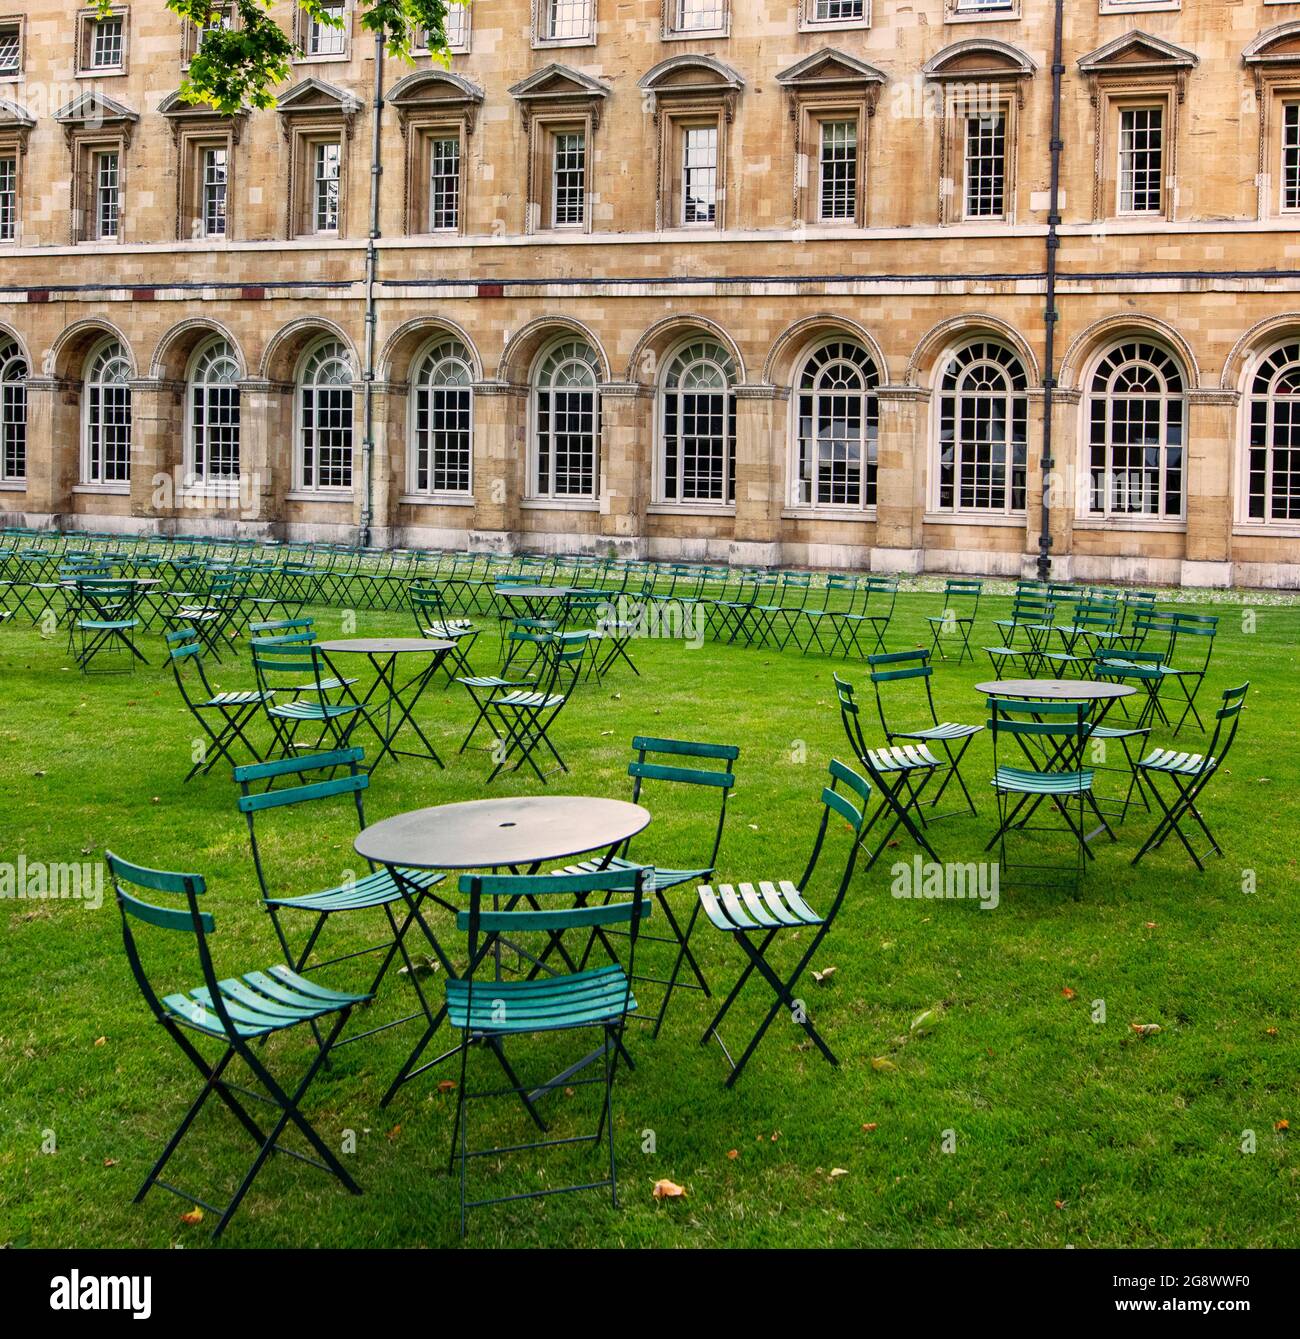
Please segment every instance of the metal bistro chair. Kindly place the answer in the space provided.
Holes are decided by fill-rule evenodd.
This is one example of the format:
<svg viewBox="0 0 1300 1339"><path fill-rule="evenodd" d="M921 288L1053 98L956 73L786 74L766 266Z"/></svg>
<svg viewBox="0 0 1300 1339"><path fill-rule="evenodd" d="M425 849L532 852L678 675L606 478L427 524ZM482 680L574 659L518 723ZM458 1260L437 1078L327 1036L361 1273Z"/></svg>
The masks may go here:
<svg viewBox="0 0 1300 1339"><path fill-rule="evenodd" d="M468 933L469 966L465 976L447 981L446 998L450 1025L461 1032L461 1064L449 1172L459 1163L461 1231L465 1235L468 1209L574 1191L609 1188L612 1205L618 1205L612 1103L612 1090L626 1022L638 1006L631 986L641 922L652 913L645 891L653 872L635 868L576 875L463 876L459 885L470 906L457 914L457 928ZM602 1033L601 1074L585 1078L570 1074L562 1081L566 1089L603 1084L603 1104L595 1133L473 1150L469 1144L468 1118L470 1101L512 1094L520 1096L542 1133L548 1129L535 1108L529 1086L521 1083L504 1055L503 1039L515 1036L597 1029ZM542 933L554 938L564 933L625 925L629 942L626 971L617 963L591 970L513 981L478 978L480 968L493 962L492 947L497 938L517 939L528 933ZM587 1143L597 1146L607 1141L608 1175L601 1179L480 1199L468 1198L468 1171L472 1160L537 1149ZM468 1086L468 1052L476 1041L491 1048L510 1085L473 1091ZM541 903L566 896L582 899L576 907L555 907ZM595 906L586 900L598 892L610 895Z"/></svg>
<svg viewBox="0 0 1300 1339"><path fill-rule="evenodd" d="M148 665L147 659L135 645L134 635L142 622L136 615L139 587L132 581L119 582L108 578L78 579L75 588L76 611L72 621L78 636L76 660L83 673L92 673L90 666L97 656L107 651L118 651L126 666L117 672L134 671L136 661Z"/></svg>
<svg viewBox="0 0 1300 1339"><path fill-rule="evenodd" d="M298 747L294 739L303 724L320 726L320 734L311 746L318 752L327 739L338 749L346 748L351 734L366 713L364 705L356 701L330 701L328 685L339 682L327 676L327 663L314 645L275 645L264 647L253 644L252 659L258 686L264 696L263 706L273 731L276 751L283 757L291 756ZM292 700L283 702L274 700L277 690L295 694Z"/></svg>
<svg viewBox="0 0 1300 1339"><path fill-rule="evenodd" d="M472 677L475 671L468 657L481 632L470 620L453 617L442 588L435 584L411 584L408 589L408 598L419 637L450 642L453 648L442 665L448 687L460 676Z"/></svg>
<svg viewBox="0 0 1300 1339"><path fill-rule="evenodd" d="M1046 800L1060 815L1076 842L1077 858L1073 887L1076 892L1087 860L1095 860L1086 826L1086 814L1090 809L1100 825L1096 832L1104 831L1113 842L1117 839L1093 797L1093 770L1084 766L1084 750L1090 735L1089 705L1082 702L1005 700L988 698L994 757L993 787L998 801L999 825L984 850L999 846L1001 869L1013 870L1007 859L1008 832L1061 832L1060 826L1031 828L1030 821ZM1058 866L1020 864L1013 868L1020 870L1059 870Z"/></svg>
<svg viewBox="0 0 1300 1339"><path fill-rule="evenodd" d="M181 698L210 741L211 749L204 748L183 781L188 781L201 772L206 775L221 758L235 765L236 761L231 750L236 741L243 744L255 761L262 761L262 753L245 732L264 704L264 694L260 689L216 691L209 682L203 662L204 644L191 628L165 634L170 663ZM206 718L210 714L219 717L220 725L214 728ZM192 692L187 679L197 677L197 691Z"/></svg>
<svg viewBox="0 0 1300 1339"><path fill-rule="evenodd" d="M538 765L534 755L543 745L550 752L560 770L567 773L568 769L550 737L549 732L576 688L588 651L588 640L584 633L572 634L554 634L544 654L550 672L537 688L517 689L491 699L488 704L490 713L501 725L495 752L496 765L486 780L489 785L514 760L511 772L517 772L526 762L543 785L547 783L547 774Z"/></svg>
<svg viewBox="0 0 1300 1339"><path fill-rule="evenodd" d="M975 625L982 592L982 581L978 579L948 579L945 584L941 614L926 618L932 630L931 653L938 651L940 658L946 660L947 656L942 647L942 638L955 631L961 640L957 661L959 665L967 658L975 659L969 640Z"/></svg>
<svg viewBox="0 0 1300 1339"><path fill-rule="evenodd" d="M822 816L809 862L797 883L786 880L700 886L698 894L704 913L716 930L732 935L748 959L737 982L699 1040L703 1047L715 1036L732 1068L725 1085L732 1088L778 1014L785 1009L830 1064L838 1066L838 1060L795 997L796 985L830 930L850 884L867 826L865 818L872 788L862 777L838 760L829 764L830 785L821 792ZM733 1061L718 1030L755 970L766 981L776 998L737 1061ZM832 814L848 822L852 835L844 869L826 915L819 915L805 899L824 851ZM767 959L768 950L783 931L813 931L792 971L783 979Z"/></svg>
<svg viewBox="0 0 1300 1339"><path fill-rule="evenodd" d="M353 1195L361 1190L301 1111L301 1102L355 1008L369 997L328 990L279 965L237 976L218 977L207 939L216 927L212 915L200 909L199 899L207 890L202 875L155 870L133 864L106 850L105 856L121 916L124 945L131 971L152 1014L200 1074L204 1084L134 1198L138 1204L155 1184L218 1217L211 1237L219 1238L270 1155L277 1151L330 1173ZM168 1163L210 1097L216 1095L258 1149L229 1203L221 1208L161 1178ZM204 984L192 989L159 996L144 966L134 927L135 923L193 936ZM253 1043L302 1025L327 1028L303 1076L295 1084L282 1086L261 1059ZM231 1082L225 1074L234 1059L240 1059L262 1089L261 1093ZM317 1157L286 1147L279 1141L291 1123L305 1138ZM277 1113L269 1129L264 1128L243 1103L246 1098ZM210 1062L191 1035L221 1042L220 1058ZM183 898L183 906L163 905L142 899L136 890Z"/></svg>
<svg viewBox="0 0 1300 1339"><path fill-rule="evenodd" d="M1250 684L1225 691L1215 717L1215 728L1204 753L1192 754L1157 748L1138 763L1138 770L1163 813L1155 829L1131 862L1135 865L1150 852L1160 847L1170 835L1176 835L1200 871L1204 871L1203 857L1223 852L1196 803L1211 779L1220 769L1235 739ZM1203 854L1194 849L1183 829L1183 822L1188 819L1195 823L1210 844ZM1167 799L1155 782L1156 777L1167 778L1173 791L1172 799Z"/></svg>
<svg viewBox="0 0 1300 1339"><path fill-rule="evenodd" d="M657 1014L635 1016L654 1020L653 1036L658 1037L675 989L699 990L708 998L712 993L689 944L701 909L697 901L684 928L680 923L666 894L670 889L697 884L713 876L724 830L729 796L735 785L734 765L740 752L737 746L638 736L631 741L636 757L628 764L628 774L633 780L631 803L640 803L645 782L662 783L688 788L693 813L704 804L710 790L718 797L718 815L708 859L695 868L667 868L656 864L646 890L655 897L667 923L667 934L643 936L650 942L668 944L675 950L672 968L667 977L635 976L635 980L665 988ZM629 856L630 841L612 859L594 858L572 865L562 873L590 873L604 868L631 869L639 866ZM582 960L584 967L597 936L593 934ZM679 980L684 967L688 968L695 982Z"/></svg>

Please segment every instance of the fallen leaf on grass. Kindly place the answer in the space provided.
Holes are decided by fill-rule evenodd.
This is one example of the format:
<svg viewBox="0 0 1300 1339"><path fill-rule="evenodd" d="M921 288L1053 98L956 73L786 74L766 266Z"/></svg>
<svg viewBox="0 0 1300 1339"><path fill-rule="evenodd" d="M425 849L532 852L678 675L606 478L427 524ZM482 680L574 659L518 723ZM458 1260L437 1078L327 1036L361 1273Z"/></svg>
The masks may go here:
<svg viewBox="0 0 1300 1339"><path fill-rule="evenodd" d="M661 1179L654 1184L653 1195L655 1199L685 1198L686 1194L685 1188L667 1179Z"/></svg>
<svg viewBox="0 0 1300 1339"><path fill-rule="evenodd" d="M180 1221L185 1224L191 1226L197 1225L203 1221L204 1214L201 1208L196 1207L180 1215Z"/></svg>
<svg viewBox="0 0 1300 1339"><path fill-rule="evenodd" d="M1289 1121L1286 1119L1282 1119L1277 1122L1274 1129L1280 1132L1284 1132L1289 1130Z"/></svg>
<svg viewBox="0 0 1300 1339"><path fill-rule="evenodd" d="M98 1047L105 1045L107 1040L105 1036L99 1036L94 1042L94 1046Z"/></svg>
<svg viewBox="0 0 1300 1339"><path fill-rule="evenodd" d="M832 1168L829 1175L832 1180L845 1176L849 1174L848 1170L843 1168Z"/></svg>
<svg viewBox="0 0 1300 1339"><path fill-rule="evenodd" d="M874 1122L862 1124L861 1129L865 1132L874 1132L878 1127L878 1123Z"/></svg>
<svg viewBox="0 0 1300 1339"><path fill-rule="evenodd" d="M1132 1023L1130 1028L1140 1035L1147 1036L1157 1034L1162 1031L1160 1025L1152 1023L1144 1024Z"/></svg>
<svg viewBox="0 0 1300 1339"><path fill-rule="evenodd" d="M872 1068L878 1071L897 1071L897 1065L887 1057L883 1056L872 1057L871 1064Z"/></svg>
<svg viewBox="0 0 1300 1339"><path fill-rule="evenodd" d="M822 984L829 980L838 971L834 965L819 972L814 970L812 974L815 982L818 984Z"/></svg>
<svg viewBox="0 0 1300 1339"><path fill-rule="evenodd" d="M441 1093L449 1093L455 1090L456 1086L455 1082L449 1079L444 1079L439 1082L436 1089Z"/></svg>
<svg viewBox="0 0 1300 1339"><path fill-rule="evenodd" d="M1065 999L1070 1000L1076 998L1076 992L1068 986L1063 988L1061 993Z"/></svg>
<svg viewBox="0 0 1300 1339"><path fill-rule="evenodd" d="M924 1033L934 1026L940 1019L942 1015L942 1010L936 1006L922 1012L913 1019L909 1027L909 1031L919 1035Z"/></svg>
<svg viewBox="0 0 1300 1339"><path fill-rule="evenodd" d="M1280 1034L1276 1027L1270 1027L1265 1030L1265 1035L1272 1037L1276 1037Z"/></svg>
<svg viewBox="0 0 1300 1339"><path fill-rule="evenodd" d="M105 1158L103 1162L103 1167L110 1168L117 1165L118 1160L111 1158Z"/></svg>
<svg viewBox="0 0 1300 1339"><path fill-rule="evenodd" d="M739 1156L739 1150L734 1148L729 1150L726 1156L730 1160L737 1160Z"/></svg>
<svg viewBox="0 0 1300 1339"><path fill-rule="evenodd" d="M403 1126L399 1123L386 1133L389 1140L395 1140L400 1134Z"/></svg>

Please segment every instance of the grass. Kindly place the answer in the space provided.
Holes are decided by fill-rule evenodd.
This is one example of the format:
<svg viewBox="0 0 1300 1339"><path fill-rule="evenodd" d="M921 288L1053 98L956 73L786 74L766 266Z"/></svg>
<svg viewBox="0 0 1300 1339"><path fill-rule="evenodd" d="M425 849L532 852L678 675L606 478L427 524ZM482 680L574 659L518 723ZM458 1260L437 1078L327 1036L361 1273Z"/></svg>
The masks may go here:
<svg viewBox="0 0 1300 1339"><path fill-rule="evenodd" d="M634 1031L635 1073L621 1073L614 1097L622 1208L593 1193L505 1206L471 1216L472 1245L1289 1246L1300 1240L1300 1165L1282 1122L1299 1119L1296 972L1299 608L1284 597L1215 596L1222 629L1202 702L1249 678L1253 695L1233 757L1208 794L1206 810L1228 853L1201 875L1172 843L1135 870L1127 863L1149 827L1141 814L1101 850L1078 899L1046 890L1004 889L999 907L892 898L888 857L856 881L814 967L837 972L801 991L843 1064L832 1070L789 1023L777 1022L734 1092L717 1047L698 1045L708 1006L698 995L679 995L659 1041ZM133 1193L195 1090L183 1059L149 1017L131 979L112 903L0 901L0 1090L0 1244L43 1246L206 1246L206 1229L181 1223L182 1203L159 1190L135 1207ZM12 623L0 628L2 861L95 860L106 844L143 863L200 870L208 877L219 973L278 961L225 770L183 787L194 730L165 671L87 679L71 667L62 643ZM829 675L839 661L764 650L646 640L633 649L642 671L584 689L556 730L573 773L555 792L625 796L626 743L637 731L730 741L743 749L719 873L734 877L797 877L811 839L826 759L846 752ZM456 1181L445 1170L455 1099L429 1076L381 1111L377 1101L414 1040L411 1024L341 1052L305 1106L333 1146L356 1140L345 1159L366 1193L353 1199L316 1171L279 1158L265 1169L225 1238L228 1245L452 1246L458 1242ZM451 765L384 765L369 795L369 819L483 794L486 755L453 756L469 707L456 690L430 692L422 715ZM268 858L295 891L334 882L356 864L345 812L280 823ZM241 1131L215 1109L204 1114L169 1175L220 1203L251 1157ZM599 1176L598 1153L571 1149L478 1164L476 1190L505 1193ZM656 817L639 850L664 864L685 863L710 839L710 816L662 789L646 798ZM975 860L991 830L990 743L981 736L966 763L981 816L942 822L934 834L946 859ZM980 720L987 664L938 667L935 694L945 718ZM587 1039L518 1040L511 1053L527 1078L553 1074ZM470 1136L481 1144L528 1136L510 1103L478 1103ZM703 926L695 938L710 981L726 990L741 967L737 948ZM594 1127L594 1088L548 1098L558 1135ZM891 646L916 643L938 596L925 591L901 596ZM157 973L176 986L198 984L197 967L155 935ZM267 1048L280 1073L296 1073L308 1052L297 1033ZM731 1018L727 1039L741 1042L768 1002L755 990ZM381 1020L405 1003L405 980L392 976L374 1009ZM407 631L403 616L360 613L357 632ZM686 1187L684 1200L655 1200L651 1187L662 1177ZM247 662L217 671L223 687L248 683ZM319 631L338 635L341 613L321 610ZM519 779L493 788L503 794L541 789ZM372 942L373 924L334 940ZM787 938L777 963L799 952Z"/></svg>

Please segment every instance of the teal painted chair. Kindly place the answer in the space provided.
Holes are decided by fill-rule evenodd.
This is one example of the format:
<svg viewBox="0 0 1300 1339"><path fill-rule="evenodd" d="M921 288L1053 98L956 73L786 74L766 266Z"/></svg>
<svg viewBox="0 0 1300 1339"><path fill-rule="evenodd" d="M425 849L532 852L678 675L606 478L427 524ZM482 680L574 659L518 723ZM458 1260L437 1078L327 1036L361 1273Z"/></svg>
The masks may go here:
<svg viewBox="0 0 1300 1339"><path fill-rule="evenodd" d="M207 941L215 928L214 917L199 906L207 887L202 875L162 871L138 866L107 850L105 857L120 912L125 953L137 984L153 1016L197 1070L204 1084L134 1197L138 1204L155 1185L215 1216L212 1239L220 1237L270 1155L276 1152L330 1173L353 1195L362 1191L300 1109L302 1101L355 1007L369 997L328 990L279 965L237 976L219 976ZM258 1151L226 1206L218 1206L162 1178L170 1160L210 1098L216 1096ZM146 970L136 929L143 926L193 936L203 984L186 990L162 993ZM304 1026L317 1029L319 1039L305 1072L295 1083L281 1084L258 1052L264 1039ZM231 1082L226 1071L238 1059L251 1074L261 1093ZM292 1124L316 1156L285 1146L281 1140ZM180 901L163 904L141 897L141 891ZM219 1054L211 1060L203 1048L217 1041ZM268 1125L262 1107L274 1113ZM255 1116L245 1102L254 1102Z"/></svg>
<svg viewBox="0 0 1300 1339"><path fill-rule="evenodd" d="M975 626L984 583L978 579L954 578L946 580L941 613L927 618L932 633L931 654L938 652L940 659L948 659L943 647L943 641L955 634L960 642L957 660L959 665L967 658L975 660L969 641Z"/></svg>
<svg viewBox="0 0 1300 1339"><path fill-rule="evenodd" d="M265 704L262 690L216 690L209 681L203 661L204 646L194 629L182 629L165 634L169 660L177 687L183 702L207 737L208 744L194 760L185 782L201 773L205 776L221 759L236 764L232 749L236 743L242 744L255 761L262 761L262 753L249 736L249 728ZM215 718L220 724L211 724L209 717Z"/></svg>
<svg viewBox="0 0 1300 1339"><path fill-rule="evenodd" d="M844 900L862 847L871 785L842 762L832 761L829 766L830 783L821 793L822 814L810 858L798 882L782 879L700 886L698 895L704 915L715 929L734 938L748 960L733 988L699 1039L702 1047L716 1038L731 1068L725 1086L734 1086L777 1016L785 1011L830 1064L838 1065L838 1059L812 1022L804 1002L796 998L796 986L829 932ZM719 1031L724 1021L755 972L767 983L775 999L737 1060L733 1060ZM832 817L846 821L851 833L846 861L825 915L817 913L808 899L827 844ZM767 954L779 937L792 933L798 936L800 952L795 966L783 977L768 960Z"/></svg>
<svg viewBox="0 0 1300 1339"><path fill-rule="evenodd" d="M646 892L654 871L632 868L577 875L463 876L458 884L469 905L457 914L457 927L468 935L468 971L445 986L449 1024L461 1033L461 1067L449 1170L459 1167L461 1234L465 1235L469 1209L578 1191L608 1188L613 1206L618 1207L612 1093L619 1057L631 1062L622 1043L626 1020L638 1008L632 986L641 923L652 911ZM542 1133L548 1129L536 1106L536 1099L557 1085L571 1091L598 1085L604 1087L599 1122L594 1134L476 1149L469 1142L470 1103L506 1095L521 1097ZM469 1196L469 1166L475 1160L552 1147L589 1143L599 1148L603 1137L607 1146L607 1175L600 1179L476 1199ZM516 944L527 936L546 935L551 942L567 933L621 927L627 929L627 962L583 971L507 981L495 979L493 948L502 937ZM573 1071L538 1088L521 1082L505 1053L504 1041L532 1034L558 1034L577 1031L599 1031L598 1074L585 1077ZM469 1056L476 1043L493 1052L509 1087L469 1088ZM557 906L560 898L573 899L578 905Z"/></svg>

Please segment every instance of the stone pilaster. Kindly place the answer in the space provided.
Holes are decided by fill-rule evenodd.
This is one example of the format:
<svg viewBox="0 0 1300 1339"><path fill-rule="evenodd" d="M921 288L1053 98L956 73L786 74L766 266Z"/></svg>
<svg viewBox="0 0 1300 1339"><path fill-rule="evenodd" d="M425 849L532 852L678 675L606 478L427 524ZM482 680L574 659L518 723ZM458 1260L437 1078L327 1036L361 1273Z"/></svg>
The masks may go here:
<svg viewBox="0 0 1300 1339"><path fill-rule="evenodd" d="M260 379L241 382L241 519L247 522L268 523L277 521L283 515L283 500L292 487L293 417L293 387L286 383Z"/></svg>
<svg viewBox="0 0 1300 1339"><path fill-rule="evenodd" d="M925 507L925 458L930 392L922 388L899 386L881 388L878 392L879 415L876 541L870 556L871 570L886 573L916 573L922 569L923 520Z"/></svg>
<svg viewBox="0 0 1300 1339"><path fill-rule="evenodd" d="M154 523L185 514L183 497L185 476L183 453L185 388L182 382L151 378L132 381L131 514Z"/></svg>
<svg viewBox="0 0 1300 1339"><path fill-rule="evenodd" d="M644 558L647 552L646 520L651 472L653 397L651 390L637 383L607 383L600 386L601 427L600 535L612 544L622 558Z"/></svg>
<svg viewBox="0 0 1300 1339"><path fill-rule="evenodd" d="M72 490L79 477L80 423L80 404L77 383L55 376L31 376L26 381L27 429L26 493L22 509L34 522L42 518L55 518L72 510Z"/></svg>
<svg viewBox="0 0 1300 1339"><path fill-rule="evenodd" d="M735 518L730 560L737 565L777 566L782 560L782 547L779 541L782 497L784 422L788 391L774 386L759 384L733 387L736 407L736 477Z"/></svg>
<svg viewBox="0 0 1300 1339"><path fill-rule="evenodd" d="M519 500L523 493L526 465L527 389L495 381L474 384L474 457L473 468L475 503L473 527L470 536L470 547L477 550L511 551L519 528Z"/></svg>
<svg viewBox="0 0 1300 1339"><path fill-rule="evenodd" d="M1183 586L1227 587L1232 583L1231 549L1233 520L1232 480L1236 420L1240 398L1235 392L1213 389L1190 392L1190 418L1186 433L1185 486L1187 527L1185 555L1180 578Z"/></svg>
<svg viewBox="0 0 1300 1339"><path fill-rule="evenodd" d="M399 498L406 489L408 436L408 387L404 384L376 382L372 388L373 435L375 443L372 484L371 544L386 548L392 541L393 529L397 525Z"/></svg>
<svg viewBox="0 0 1300 1339"><path fill-rule="evenodd" d="M1051 579L1063 582L1072 581L1074 519L1084 505L1087 497L1088 479L1079 435L1081 392L1076 389L1056 389L1053 394L1052 419L1052 464L1050 484ZM1035 575L1041 519L1041 484L1043 404L1040 395L1036 410L1040 423L1039 449L1035 451L1032 435L1027 500L1027 552L1034 556L1026 575Z"/></svg>

